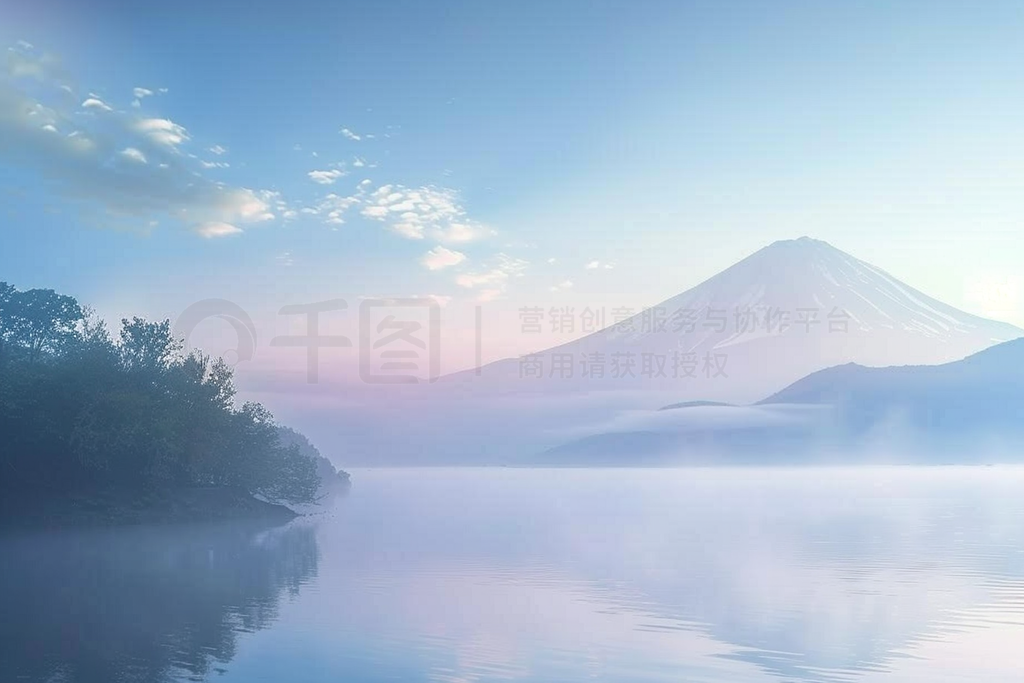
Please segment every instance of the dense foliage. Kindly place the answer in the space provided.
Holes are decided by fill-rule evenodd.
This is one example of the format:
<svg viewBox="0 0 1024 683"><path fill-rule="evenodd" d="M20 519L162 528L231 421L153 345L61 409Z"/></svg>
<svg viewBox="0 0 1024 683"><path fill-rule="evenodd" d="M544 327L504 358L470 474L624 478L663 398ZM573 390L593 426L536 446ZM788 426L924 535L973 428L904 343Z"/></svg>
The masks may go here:
<svg viewBox="0 0 1024 683"><path fill-rule="evenodd" d="M320 480L320 495L327 495L333 492L347 489L350 485L350 475L343 470L338 470L329 459L322 455L319 450L312 444L306 436L286 426L279 426L278 433L280 443L285 446L293 446L298 448L300 453L312 459L316 464L317 473Z"/></svg>
<svg viewBox="0 0 1024 683"><path fill-rule="evenodd" d="M116 338L73 298L42 289L20 291L0 281L0 495L18 493L38 495L109 489L131 492L201 486L234 487L276 502L304 503L314 501L319 483L316 463L293 444L281 443L272 415L257 402L235 407L232 369L197 352L184 353L181 342L172 336L169 321L124 320Z"/></svg>

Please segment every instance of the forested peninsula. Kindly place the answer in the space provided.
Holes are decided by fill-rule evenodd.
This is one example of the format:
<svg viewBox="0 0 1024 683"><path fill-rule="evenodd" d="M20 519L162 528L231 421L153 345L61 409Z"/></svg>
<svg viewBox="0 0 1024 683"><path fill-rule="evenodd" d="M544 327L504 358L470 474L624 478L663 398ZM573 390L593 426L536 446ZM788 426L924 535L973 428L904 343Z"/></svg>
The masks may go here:
<svg viewBox="0 0 1024 683"><path fill-rule="evenodd" d="M222 360L184 349L182 340L173 337L169 320L124 319L116 333L72 297L46 289L20 290L0 281L0 525L32 521L59 525L77 523L206 521L242 517L284 520L296 516L289 506L308 505L348 485L348 475L338 471L300 434L277 424L268 409L255 402L237 404L232 370Z"/></svg>

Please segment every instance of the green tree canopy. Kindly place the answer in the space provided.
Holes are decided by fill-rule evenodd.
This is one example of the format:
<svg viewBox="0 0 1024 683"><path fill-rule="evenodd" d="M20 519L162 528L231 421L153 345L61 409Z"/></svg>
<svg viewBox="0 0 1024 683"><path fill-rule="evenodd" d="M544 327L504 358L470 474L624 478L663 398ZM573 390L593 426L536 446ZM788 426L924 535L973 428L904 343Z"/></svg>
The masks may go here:
<svg viewBox="0 0 1024 683"><path fill-rule="evenodd" d="M157 490L173 487L217 486L239 488L274 502L306 503L315 501L319 484L316 461L293 444L281 444L272 414L256 402L236 407L232 370L221 361L196 352L184 353L182 341L174 338L169 321L150 322L137 317L123 320L116 338L73 298L47 290L20 291L0 281L0 445L0 493L59 494L100 488L127 491Z"/></svg>

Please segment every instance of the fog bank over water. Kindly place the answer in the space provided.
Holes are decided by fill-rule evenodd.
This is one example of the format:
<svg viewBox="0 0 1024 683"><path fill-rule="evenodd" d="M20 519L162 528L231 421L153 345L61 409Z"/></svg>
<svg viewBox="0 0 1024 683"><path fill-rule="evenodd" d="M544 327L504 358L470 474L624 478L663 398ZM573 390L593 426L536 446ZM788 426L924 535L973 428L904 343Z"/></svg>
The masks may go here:
<svg viewBox="0 0 1024 683"><path fill-rule="evenodd" d="M1024 636L1024 498L1024 467L774 468L602 469L354 469L352 493L326 512L275 530L260 531L238 526L127 529L0 538L0 603L7 618L0 657L22 680L75 682L213 680L231 683L427 681L643 681L690 680L710 683L966 681L1017 681L1023 673L1013 645Z"/></svg>

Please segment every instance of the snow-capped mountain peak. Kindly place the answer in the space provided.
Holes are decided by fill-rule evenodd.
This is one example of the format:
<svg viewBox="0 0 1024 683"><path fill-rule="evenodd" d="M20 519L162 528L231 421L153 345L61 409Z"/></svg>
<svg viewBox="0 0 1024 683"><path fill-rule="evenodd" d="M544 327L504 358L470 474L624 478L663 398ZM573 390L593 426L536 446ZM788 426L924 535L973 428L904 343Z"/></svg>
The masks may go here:
<svg viewBox="0 0 1024 683"><path fill-rule="evenodd" d="M525 382L517 358L485 366L484 381L497 380L511 388L548 391L630 388L678 391L680 399L756 400L809 373L833 365L855 362L865 365L935 364L957 360L1001 341L1024 336L1024 331L1011 325L981 318L949 306L899 281L895 277L820 240L804 237L774 242L700 284L653 307L578 340L532 356L535 362L561 358L559 377L543 371ZM606 368L584 372L587 359L605 358ZM585 366L566 375L567 357Z"/></svg>

